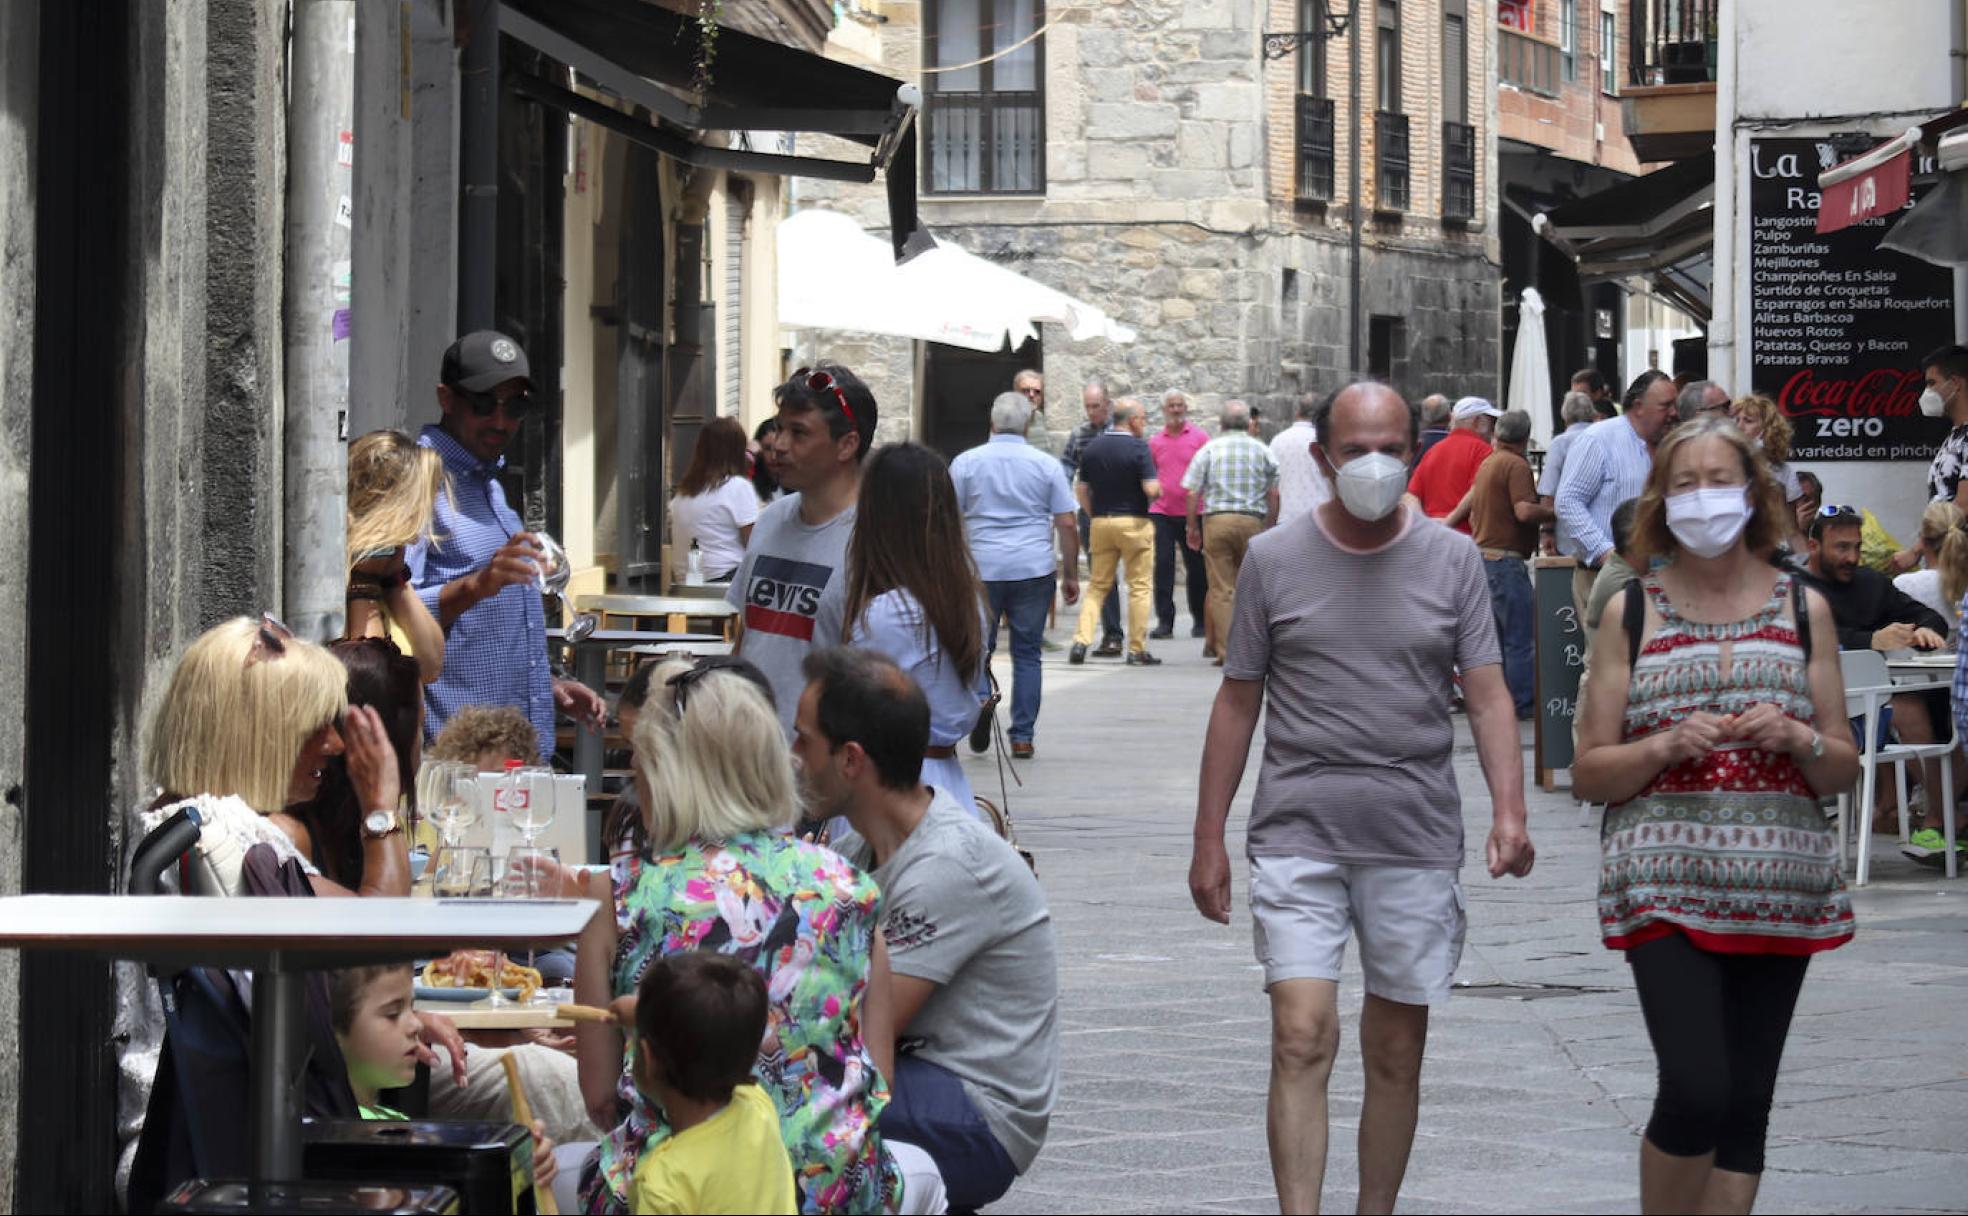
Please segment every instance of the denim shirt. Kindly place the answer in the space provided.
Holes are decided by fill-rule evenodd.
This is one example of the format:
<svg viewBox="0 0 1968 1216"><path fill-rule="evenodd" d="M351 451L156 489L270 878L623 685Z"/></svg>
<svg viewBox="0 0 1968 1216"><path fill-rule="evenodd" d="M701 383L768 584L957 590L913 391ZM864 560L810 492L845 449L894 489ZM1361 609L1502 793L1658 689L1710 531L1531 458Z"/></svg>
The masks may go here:
<svg viewBox="0 0 1968 1216"><path fill-rule="evenodd" d="M554 737L554 708L542 596L533 584L510 585L459 615L447 631L444 664L440 678L425 689L425 729L433 738L454 713L469 705L507 705L521 710L534 725L544 755L551 755ZM451 482L451 493L437 498L433 539L411 546L404 555L413 587L436 619L440 593L445 584L488 565L494 553L524 527L496 477L504 461L482 462L438 425L424 427L417 442L439 452Z"/></svg>

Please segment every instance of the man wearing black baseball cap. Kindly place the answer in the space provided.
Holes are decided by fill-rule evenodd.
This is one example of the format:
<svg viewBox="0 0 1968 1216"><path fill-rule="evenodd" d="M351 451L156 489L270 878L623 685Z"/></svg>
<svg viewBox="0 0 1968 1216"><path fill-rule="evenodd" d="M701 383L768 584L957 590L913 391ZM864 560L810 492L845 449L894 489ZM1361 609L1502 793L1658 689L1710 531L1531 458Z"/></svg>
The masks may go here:
<svg viewBox="0 0 1968 1216"><path fill-rule="evenodd" d="M551 750L556 709L597 727L606 712L600 696L577 681L554 678L546 653L544 608L536 583L542 551L508 503L498 477L507 445L533 409L529 363L517 341L493 330L480 330L457 339L443 354L437 396L443 420L423 429L418 442L441 454L453 491L437 500L432 538L411 547L404 557L414 588L447 634L444 671L425 691L427 732L434 736L457 710L469 705L509 705L527 714L545 748Z"/></svg>

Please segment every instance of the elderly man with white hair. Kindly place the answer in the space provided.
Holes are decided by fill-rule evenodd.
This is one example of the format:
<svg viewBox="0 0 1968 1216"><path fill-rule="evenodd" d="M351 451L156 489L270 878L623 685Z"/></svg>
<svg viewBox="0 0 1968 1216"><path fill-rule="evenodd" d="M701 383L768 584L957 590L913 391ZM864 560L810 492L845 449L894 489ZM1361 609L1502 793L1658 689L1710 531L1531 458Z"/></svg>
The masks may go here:
<svg viewBox="0 0 1968 1216"><path fill-rule="evenodd" d="M1250 410L1242 400L1227 400L1219 413L1219 437L1204 447L1190 464L1182 484L1191 496L1188 505L1188 545L1204 553L1209 585L1208 648L1216 665L1222 665L1232 615L1238 575L1251 538L1276 522L1279 504L1277 463L1268 446L1249 435Z"/></svg>
<svg viewBox="0 0 1968 1216"><path fill-rule="evenodd" d="M1547 526L1546 531L1554 531L1556 551L1566 552L1567 534L1562 523L1557 522L1555 516L1555 500L1567 453L1577 437L1599 419L1598 406L1591 393L1575 390L1567 393L1561 406L1560 417L1566 428L1552 440L1546 449L1543 465L1536 487L1541 505L1552 510L1553 524ZM1583 371L1574 377L1574 384L1579 383L1585 375Z"/></svg>
<svg viewBox="0 0 1968 1216"><path fill-rule="evenodd" d="M986 443L959 454L949 466L974 560L987 597L990 623L986 650L994 654L1000 617L1009 619L1013 667L1010 740L1014 757L1032 756L1041 697L1041 645L1058 578L1069 606L1078 600L1076 504L1060 462L1029 445L1025 436L1035 412L1029 398L1018 391L998 395L991 409L992 436ZM982 750L977 732L972 737L973 750ZM1060 555L1055 564L1053 536Z"/></svg>
<svg viewBox="0 0 1968 1216"><path fill-rule="evenodd" d="M1408 487L1429 517L1440 520L1451 516L1466 497L1474 483L1477 470L1492 452L1491 437L1496 419L1503 413L1481 397L1465 396L1451 408L1449 436L1429 450L1415 466ZM1470 530L1467 522L1456 522L1453 526L1466 533Z"/></svg>
<svg viewBox="0 0 1968 1216"><path fill-rule="evenodd" d="M1182 573L1192 624L1192 637L1204 637L1207 574L1201 552L1186 545L1186 523L1191 495L1181 484L1196 454L1209 442L1201 426L1190 423L1187 396L1181 389L1165 390L1162 400L1164 427L1147 439L1163 493L1148 509L1155 529L1154 600L1157 624L1150 634L1150 639L1172 639L1176 613L1174 589L1179 567Z"/></svg>
<svg viewBox="0 0 1968 1216"><path fill-rule="evenodd" d="M1727 390L1719 384L1708 380L1694 380L1685 385L1676 398L1677 423L1685 423L1707 415L1727 418L1731 414L1732 400Z"/></svg>

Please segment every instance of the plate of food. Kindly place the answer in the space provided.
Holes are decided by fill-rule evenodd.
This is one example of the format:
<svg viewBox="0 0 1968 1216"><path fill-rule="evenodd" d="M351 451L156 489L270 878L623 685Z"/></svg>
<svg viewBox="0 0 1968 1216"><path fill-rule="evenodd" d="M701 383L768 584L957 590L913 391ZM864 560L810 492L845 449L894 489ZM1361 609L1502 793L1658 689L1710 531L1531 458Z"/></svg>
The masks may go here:
<svg viewBox="0 0 1968 1216"><path fill-rule="evenodd" d="M458 950L445 957L428 961L417 978L413 994L416 999L467 1002L488 999L495 985L506 999L525 1001L541 987L542 979L539 970L516 963L506 956L492 950Z"/></svg>

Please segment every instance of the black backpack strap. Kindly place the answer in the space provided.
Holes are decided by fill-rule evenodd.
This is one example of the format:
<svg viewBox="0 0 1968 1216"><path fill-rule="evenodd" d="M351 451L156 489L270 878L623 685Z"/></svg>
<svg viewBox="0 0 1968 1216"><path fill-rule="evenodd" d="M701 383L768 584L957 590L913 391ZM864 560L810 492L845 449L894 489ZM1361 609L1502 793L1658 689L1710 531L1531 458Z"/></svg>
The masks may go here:
<svg viewBox="0 0 1968 1216"><path fill-rule="evenodd" d="M1812 651L1812 639L1808 603L1804 581L1793 574L1789 574L1795 630L1804 658L1808 664Z"/></svg>
<svg viewBox="0 0 1968 1216"><path fill-rule="evenodd" d="M1636 578L1623 589L1622 621L1627 635L1630 669L1637 661L1645 617L1645 606L1644 591L1640 580Z"/></svg>

